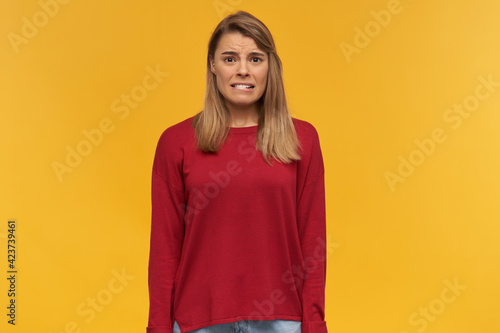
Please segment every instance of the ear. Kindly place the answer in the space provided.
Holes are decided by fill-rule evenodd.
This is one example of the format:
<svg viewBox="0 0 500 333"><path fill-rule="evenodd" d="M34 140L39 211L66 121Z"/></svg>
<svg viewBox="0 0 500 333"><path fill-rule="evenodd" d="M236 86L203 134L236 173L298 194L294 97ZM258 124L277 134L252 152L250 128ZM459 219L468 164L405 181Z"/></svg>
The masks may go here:
<svg viewBox="0 0 500 333"><path fill-rule="evenodd" d="M209 56L209 61L212 73L215 74L216 74L214 62L213 58L210 54Z"/></svg>

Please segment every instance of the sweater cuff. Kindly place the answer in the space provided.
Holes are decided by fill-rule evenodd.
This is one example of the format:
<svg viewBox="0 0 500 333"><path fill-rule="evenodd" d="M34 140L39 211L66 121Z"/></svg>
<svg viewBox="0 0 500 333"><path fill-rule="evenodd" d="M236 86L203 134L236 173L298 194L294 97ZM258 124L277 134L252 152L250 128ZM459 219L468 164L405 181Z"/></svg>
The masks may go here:
<svg viewBox="0 0 500 333"><path fill-rule="evenodd" d="M301 333L326 333L328 332L327 328L326 321L303 321L301 325Z"/></svg>
<svg viewBox="0 0 500 333"><path fill-rule="evenodd" d="M173 328L166 326L157 326L153 327L147 327L147 333L173 333Z"/></svg>

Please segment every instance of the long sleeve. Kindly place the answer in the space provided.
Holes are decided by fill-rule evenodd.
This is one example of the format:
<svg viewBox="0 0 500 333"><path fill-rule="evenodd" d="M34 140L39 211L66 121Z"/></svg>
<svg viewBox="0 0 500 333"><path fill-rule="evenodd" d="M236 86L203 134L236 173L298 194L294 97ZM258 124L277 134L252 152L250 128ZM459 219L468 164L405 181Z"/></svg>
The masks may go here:
<svg viewBox="0 0 500 333"><path fill-rule="evenodd" d="M179 264L184 236L184 216L185 206L184 189L182 173L182 163L183 157L182 150L175 135L167 129L161 136L157 146L153 165L152 176L151 199L152 206L151 225L150 248L148 274L149 298L150 303L147 333L173 333L173 319L172 312L174 297L174 286L175 278Z"/></svg>
<svg viewBox="0 0 500 333"><path fill-rule="evenodd" d="M327 333L327 327L324 314L326 278L326 217L324 171L323 160L318 135L314 128L312 134L310 154L303 189L298 202L297 219L298 227L302 253L304 262L305 277L303 281L302 296L303 317L301 329L303 333Z"/></svg>

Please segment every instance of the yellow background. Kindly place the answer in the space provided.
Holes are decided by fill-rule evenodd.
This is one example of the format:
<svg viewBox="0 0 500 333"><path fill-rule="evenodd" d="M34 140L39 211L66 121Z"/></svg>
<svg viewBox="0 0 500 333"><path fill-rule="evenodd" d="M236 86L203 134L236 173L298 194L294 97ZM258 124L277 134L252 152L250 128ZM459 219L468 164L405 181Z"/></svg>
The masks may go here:
<svg viewBox="0 0 500 333"><path fill-rule="evenodd" d="M319 132L325 162L329 250L327 280L326 319L330 333L499 332L500 230L500 157L500 87L479 88L483 98L458 127L443 118L454 104L473 102L481 77L500 83L500 2L493 0L463 1L444 0L300 1L229 0L211 1L67 1L44 20L41 1L1 1L0 17L1 52L0 186L0 239L2 275L7 273L7 220L17 220L17 326L7 325L8 285L5 277L0 281L1 332L146 332L148 310L147 263L149 248L151 166L157 140L164 129L197 113L202 107L208 37L223 16L242 8L258 17L271 29L284 65L285 85L292 116L311 122ZM106 118L111 128L76 166L58 178L53 168L54 162L65 164L68 145L73 150L86 139L82 131L97 129ZM148 93L127 113L114 111L112 104L131 91ZM436 127L447 137L426 156L419 152L415 140L428 141ZM387 179L387 171L397 176L402 158L408 160L411 154L420 164L391 186ZM149 68L163 72L154 89L140 90ZM11 40L22 40L23 26L35 20L41 26L18 45ZM358 50L348 55L341 50L348 45ZM449 284L458 283L461 289L451 290ZM126 274L126 279L118 280L115 275ZM371 34L363 39L358 31ZM93 311L92 298L99 300Z"/></svg>

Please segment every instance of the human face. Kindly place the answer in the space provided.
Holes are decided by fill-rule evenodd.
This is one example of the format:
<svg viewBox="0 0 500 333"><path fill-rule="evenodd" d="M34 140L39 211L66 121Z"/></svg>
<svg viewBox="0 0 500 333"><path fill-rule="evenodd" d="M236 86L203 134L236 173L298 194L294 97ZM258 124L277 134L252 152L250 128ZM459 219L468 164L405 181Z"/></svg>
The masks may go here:
<svg viewBox="0 0 500 333"><path fill-rule="evenodd" d="M245 36L238 32L234 32L224 34L220 37L213 59L210 55L211 70L216 76L217 86L225 101L228 108L233 111L244 110L257 112L258 101L264 93L267 85L268 63L268 57L267 52L260 50L252 38Z"/></svg>

